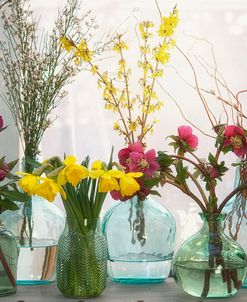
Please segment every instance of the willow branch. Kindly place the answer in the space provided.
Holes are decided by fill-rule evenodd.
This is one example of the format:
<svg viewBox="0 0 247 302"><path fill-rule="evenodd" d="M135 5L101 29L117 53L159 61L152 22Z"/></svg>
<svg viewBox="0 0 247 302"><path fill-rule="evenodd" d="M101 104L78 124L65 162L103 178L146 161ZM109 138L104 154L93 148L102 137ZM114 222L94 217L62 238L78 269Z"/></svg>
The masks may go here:
<svg viewBox="0 0 247 302"><path fill-rule="evenodd" d="M203 212L207 212L207 209L206 208L197 196L193 194L190 190L188 191L184 189L175 182L171 180L167 179L166 180L165 178L164 183L166 183L170 184L178 188L184 193L188 196L195 200L195 201L201 209Z"/></svg>
<svg viewBox="0 0 247 302"><path fill-rule="evenodd" d="M0 6L0 11L6 4L11 2L11 0L8 0L6 1L2 4Z"/></svg>
<svg viewBox="0 0 247 302"><path fill-rule="evenodd" d="M240 186L233 190L223 201L219 207L217 212L220 213L223 209L227 202L235 195L239 192L243 190L247 189L247 184L244 184Z"/></svg>
<svg viewBox="0 0 247 302"><path fill-rule="evenodd" d="M195 83L197 92L202 102L203 106L206 111L206 113L210 122L212 126L213 129L215 125L212 119L213 118L215 121L216 124L216 120L215 117L209 109L201 92L199 86L197 77L194 66L192 64L187 55L177 46L175 46L180 53L182 54L189 64L192 70L192 72L194 76ZM210 117L212 116L212 118ZM210 115L211 113L211 116Z"/></svg>
<svg viewBox="0 0 247 302"><path fill-rule="evenodd" d="M179 105L175 98L170 94L158 80L156 80L156 81L159 86L168 96L174 103L180 112L181 115L186 122L187 122L196 129L206 136L211 137L209 138L214 138L213 136L205 132L196 125L189 120L185 115L182 110L182 109Z"/></svg>

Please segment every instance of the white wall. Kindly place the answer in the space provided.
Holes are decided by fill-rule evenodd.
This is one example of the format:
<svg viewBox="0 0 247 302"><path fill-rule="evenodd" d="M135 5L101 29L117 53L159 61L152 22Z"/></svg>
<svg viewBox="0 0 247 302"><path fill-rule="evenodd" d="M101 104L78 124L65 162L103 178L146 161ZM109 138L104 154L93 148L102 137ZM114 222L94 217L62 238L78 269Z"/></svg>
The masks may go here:
<svg viewBox="0 0 247 302"><path fill-rule="evenodd" d="M203 38L211 42L214 47L219 68L230 86L236 92L246 87L246 59L247 41L246 37L247 23L247 1L225 0L184 0L176 1L160 1L160 7L166 14L177 2L181 20L177 36L177 42L187 53L199 55L211 64L210 48L207 43L193 40L189 35ZM76 154L80 159L89 153L93 159L99 158L107 159L113 143L116 151L123 147L123 140L111 129L114 119L111 112L106 112L103 108L103 102L95 80L89 73L84 72L79 75L76 80L68 89L68 96L53 114L59 116L52 127L47 130L41 146L44 158L57 154L62 156L64 152ZM85 0L81 3L86 10L91 9L96 17L100 26L98 35L119 28L123 32L128 31L127 39L130 49L136 46L134 31L135 21L134 16L140 20L150 19L158 23L159 17L154 1L148 0ZM187 116L202 128L208 130L210 126L197 96L175 73L174 68L190 82L194 81L190 69L176 49L172 55L171 66L166 68L165 77L162 81L166 88L177 100ZM197 206L187 198L175 190L167 187L161 190L163 197L159 201L175 214L178 225L178 243L182 241L197 229L199 224L199 219L196 214L198 210ZM162 122L156 127L155 134L148 139L148 147L161 149L166 147L165 137L170 134L175 133L177 126L185 123L174 104L169 100L165 94L159 91L160 98L165 101L165 106L156 117ZM49 29L55 17L58 6L62 7L64 0L42 0L30 0L36 15L42 15L41 23ZM11 156L16 156L18 147L16 137L13 133L13 125L10 130L0 151L11 152ZM196 132L200 137L200 156L206 157L207 151L211 150L212 141ZM232 188L234 176L232 172L226 179L218 196L222 196ZM199 76L200 84L206 88L212 88L209 77ZM5 114L6 110L0 103L1 113ZM113 202L108 198L105 209ZM216 115L221 113L216 105ZM5 118L12 124L8 114ZM10 139L10 132L15 140Z"/></svg>

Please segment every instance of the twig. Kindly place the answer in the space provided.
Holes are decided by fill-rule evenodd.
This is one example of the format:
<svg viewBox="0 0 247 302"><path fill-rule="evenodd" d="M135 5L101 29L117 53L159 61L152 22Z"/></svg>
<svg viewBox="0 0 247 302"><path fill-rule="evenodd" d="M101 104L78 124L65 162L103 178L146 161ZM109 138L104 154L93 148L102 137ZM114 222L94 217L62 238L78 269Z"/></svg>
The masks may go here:
<svg viewBox="0 0 247 302"><path fill-rule="evenodd" d="M8 3L9 3L13 0L8 0L6 1L2 4L0 6L0 10Z"/></svg>
<svg viewBox="0 0 247 302"><path fill-rule="evenodd" d="M12 272L6 259L1 247L0 248L0 260L4 269L7 274L12 286L14 287L12 288L16 288L16 281L14 276Z"/></svg>
<svg viewBox="0 0 247 302"><path fill-rule="evenodd" d="M247 189L247 184L242 184L244 185L241 185L232 191L223 201L219 207L217 211L218 213L222 213L221 212L228 201L236 194L241 191L245 189Z"/></svg>

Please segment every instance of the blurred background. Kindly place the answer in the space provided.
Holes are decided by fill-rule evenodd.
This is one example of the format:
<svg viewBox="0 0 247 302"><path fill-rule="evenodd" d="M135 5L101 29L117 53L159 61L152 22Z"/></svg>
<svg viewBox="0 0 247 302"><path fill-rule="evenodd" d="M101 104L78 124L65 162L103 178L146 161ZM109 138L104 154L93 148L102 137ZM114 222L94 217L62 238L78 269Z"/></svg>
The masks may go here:
<svg viewBox="0 0 247 302"><path fill-rule="evenodd" d="M180 17L180 22L176 37L177 44L189 57L195 67L200 87L209 91L215 88L213 76L215 68L215 62L212 53L213 49L218 70L222 75L231 91L235 94L240 90L247 88L246 76L247 64L246 56L247 50L247 0L168 0L158 2L163 15L167 15L177 3ZM97 82L90 72L84 71L77 76L75 81L67 88L68 94L55 111L51 119L55 119L54 123L46 132L41 145L42 159L55 155L74 154L81 160L88 154L94 159L108 160L112 144L115 149L115 159L117 159L117 151L124 147L124 141L113 129L113 123L118 117L111 112L105 110L101 92L97 87ZM188 63L178 50L174 49L171 55L171 60L164 70L164 75L156 89L158 98L166 104L156 116L159 121L154 130L154 134L147 137L147 149L153 148L160 150L167 148L166 136L176 134L178 126L188 124L183 118L175 103L169 98L164 89L176 100L185 116L202 130L212 134L211 126L204 111L198 95L193 88L194 84L194 79L192 71ZM91 9L99 26L93 39L104 39L108 33L113 34L117 32L125 33L125 39L129 47L126 57L134 73L138 56L137 42L135 30L136 24L142 20L151 20L157 25L160 17L154 0L84 0L81 5L83 13ZM172 211L176 219L178 231L177 246L200 227L200 219L197 214L199 209L190 199L170 187L160 188L162 198L156 197L157 201ZM12 160L18 157L22 152L14 124L8 109L1 100L0 105L0 112L9 128L2 135L0 148L1 154L7 154L7 159ZM48 29L52 28L58 9L63 7L65 0L30 0L31 5L42 27ZM200 157L206 158L209 151L213 149L213 141L199 131L195 130L200 139L199 150ZM234 172L233 170L226 177L219 191L219 198L223 197L233 188ZM209 96L208 100L216 117L223 122L222 108L217 100ZM103 64L109 69L114 68L117 59L111 56L103 55ZM108 197L104 207L105 212L114 202ZM138 83L133 76L132 91L138 90ZM4 89L3 83L0 83L0 89ZM243 102L245 111L247 106ZM230 154L226 158L231 159ZM58 199L57 204L61 206Z"/></svg>

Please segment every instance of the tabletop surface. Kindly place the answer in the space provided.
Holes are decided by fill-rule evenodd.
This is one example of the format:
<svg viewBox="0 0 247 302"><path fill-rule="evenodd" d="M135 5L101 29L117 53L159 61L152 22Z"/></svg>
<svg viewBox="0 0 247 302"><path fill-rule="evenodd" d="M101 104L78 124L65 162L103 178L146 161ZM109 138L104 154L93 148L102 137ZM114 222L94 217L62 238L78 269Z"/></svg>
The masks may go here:
<svg viewBox="0 0 247 302"><path fill-rule="evenodd" d="M184 302L188 301L195 302L200 302L204 301L215 302L215 301L222 302L226 301L233 302L247 302L247 289L240 289L238 293L233 297L225 299L211 299L205 300L189 296L180 289L177 286L172 279L168 279L165 283L148 285L129 285L114 283L109 281L106 289L99 297L91 299L70 299L63 296L57 289L55 283L46 285L30 286L18 286L17 294L6 297L0 297L0 302L42 302L73 301L84 302L82 301L113 302Z"/></svg>

